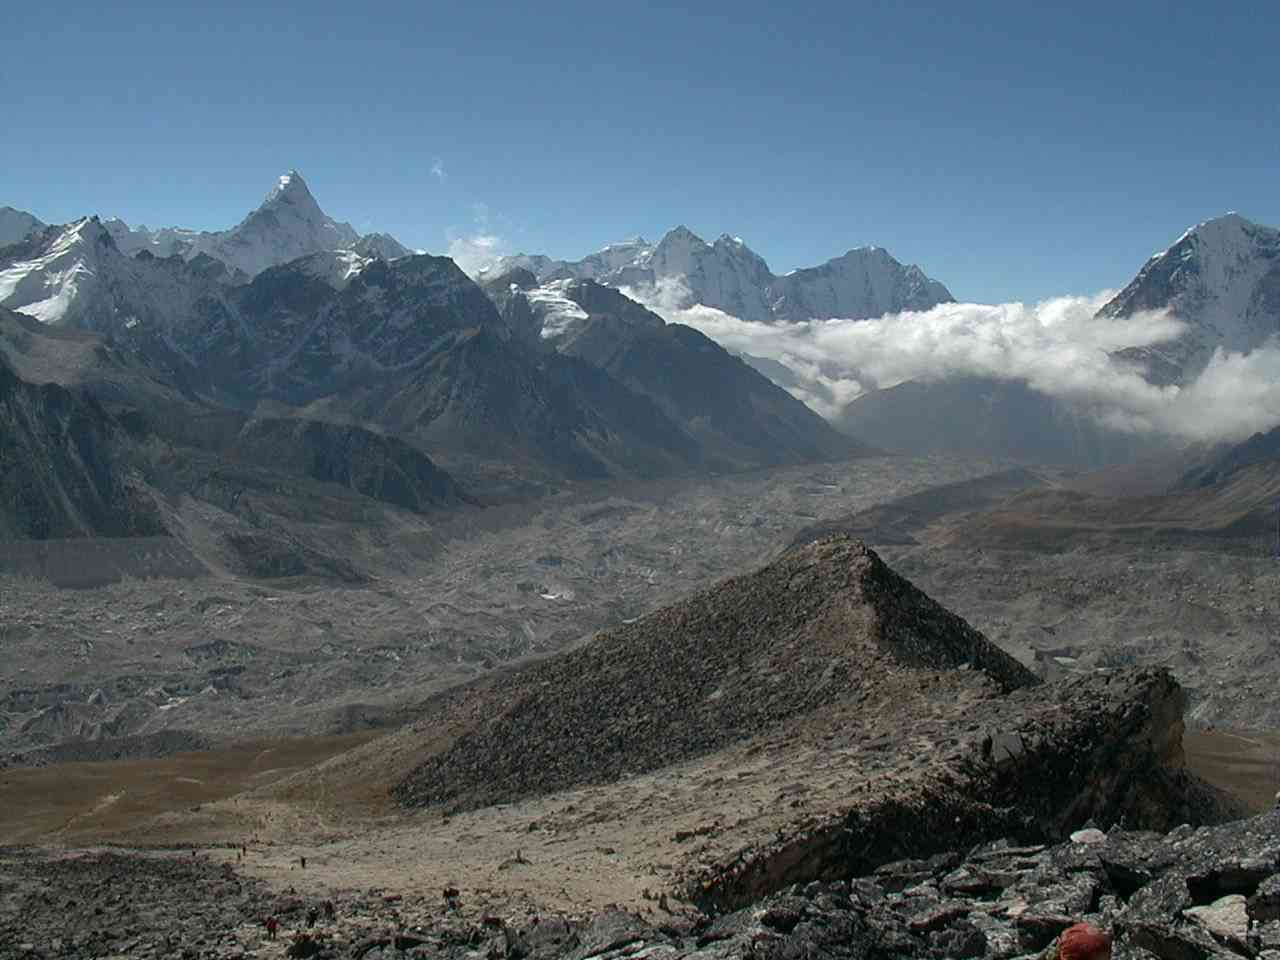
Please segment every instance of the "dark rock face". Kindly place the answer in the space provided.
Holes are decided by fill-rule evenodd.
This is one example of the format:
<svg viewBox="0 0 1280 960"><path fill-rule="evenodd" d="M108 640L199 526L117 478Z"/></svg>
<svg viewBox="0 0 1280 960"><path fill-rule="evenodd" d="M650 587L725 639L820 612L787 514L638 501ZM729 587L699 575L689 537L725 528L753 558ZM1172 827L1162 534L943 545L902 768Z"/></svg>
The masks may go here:
<svg viewBox="0 0 1280 960"><path fill-rule="evenodd" d="M686 883L687 898L709 909L736 909L793 882L850 878L902 858L931 858L963 845L1005 837L1020 842L1059 841L1084 823L1125 824L1164 830L1180 823L1217 823L1246 813L1242 805L1192 777L1181 766L1183 692L1166 671L1126 671L1017 690L1009 696L977 703L955 719L976 732L945 758L945 768L917 779L889 778L870 796L851 796L848 809L780 834L772 843L741 850L730 860L691 872Z"/></svg>
<svg viewBox="0 0 1280 960"><path fill-rule="evenodd" d="M1280 426L1265 433L1258 432L1245 441L1224 450L1219 450L1200 464L1187 471L1174 489L1189 490L1221 483L1246 468L1261 464L1275 464L1280 458Z"/></svg>
<svg viewBox="0 0 1280 960"><path fill-rule="evenodd" d="M793 552L757 573L725 581L717 587L595 639L585 647L498 679L444 695L428 707L420 726L463 723L464 731L448 749L425 762L395 789L395 796L408 805L444 803L470 808L654 769L704 754L841 699L871 692L902 668L945 670L965 665L990 684L991 692L1037 683L1035 676L965 623L894 574L862 542L833 538Z"/></svg>
<svg viewBox="0 0 1280 960"><path fill-rule="evenodd" d="M0 357L0 537L41 539L92 535L119 536L145 536L165 533L158 511L125 457L130 442L125 430L91 397L51 384L38 386L24 381Z"/></svg>
<svg viewBox="0 0 1280 960"><path fill-rule="evenodd" d="M446 472L435 466L427 456L398 438L382 436L364 428L316 421L264 419L251 421L240 432L234 445L234 455L293 471L319 481L341 485L370 498L418 512L474 501Z"/></svg>
<svg viewBox="0 0 1280 960"><path fill-rule="evenodd" d="M589 281L572 284L566 294L590 315L581 329L557 347L561 352L587 360L633 390L647 396L701 443L708 456L720 460L723 465L764 465L839 458L865 449L840 435L808 407L698 331L680 324L666 324L662 319L614 289Z"/></svg>
<svg viewBox="0 0 1280 960"><path fill-rule="evenodd" d="M856 879L794 885L734 913L700 919L691 925L657 925L627 914L605 915L574 931L571 949L559 944L524 954L533 958L596 956L610 958L667 953L704 959L752 956L787 957L912 958L1027 957L1046 949L1069 925L1085 920L1114 935L1116 958L1259 957L1275 947L1277 923L1260 905L1280 878L1280 815L1272 814L1214 827L1180 827L1168 834L1094 831L1085 840L1052 846L1014 844L1001 840L924 860L897 861ZM610 924L625 929L625 936L608 943L598 942L573 949L590 931Z"/></svg>

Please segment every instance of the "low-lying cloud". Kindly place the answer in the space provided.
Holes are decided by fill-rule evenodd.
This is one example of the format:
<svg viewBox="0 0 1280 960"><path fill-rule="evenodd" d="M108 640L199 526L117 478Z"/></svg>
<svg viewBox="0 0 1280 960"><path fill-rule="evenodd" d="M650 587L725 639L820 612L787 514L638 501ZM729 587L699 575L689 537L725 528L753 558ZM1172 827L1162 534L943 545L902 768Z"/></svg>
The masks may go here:
<svg viewBox="0 0 1280 960"><path fill-rule="evenodd" d="M1159 432L1194 440L1242 438L1280 423L1280 347L1270 344L1247 355L1217 353L1200 377L1190 385L1158 387L1145 380L1140 367L1112 356L1121 348L1152 346L1176 338L1186 327L1166 311L1145 312L1125 319L1098 319L1095 315L1112 293L1086 297L1060 297L1032 305L955 303L867 320L818 320L796 323L747 322L707 306L680 307L689 297L681 283L665 282L655 289L625 291L670 321L692 325L730 350L753 357L780 384L829 419L862 393L912 380L936 380L966 376L1025 382L1031 389L1070 404L1112 428L1135 433Z"/></svg>

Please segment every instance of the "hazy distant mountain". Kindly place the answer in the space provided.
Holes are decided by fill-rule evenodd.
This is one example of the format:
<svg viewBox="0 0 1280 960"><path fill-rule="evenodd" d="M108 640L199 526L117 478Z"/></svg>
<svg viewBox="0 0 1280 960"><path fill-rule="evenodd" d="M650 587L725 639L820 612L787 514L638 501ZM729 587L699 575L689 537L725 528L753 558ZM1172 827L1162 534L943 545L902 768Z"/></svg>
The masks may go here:
<svg viewBox="0 0 1280 960"><path fill-rule="evenodd" d="M1148 370L1148 379L1158 384L1187 382L1201 372L1218 346L1235 353L1254 350L1280 331L1280 230L1253 223L1233 213L1204 222L1186 231L1172 246L1152 257L1130 283L1099 311L1102 317L1125 317L1141 311L1167 308L1190 328L1174 342L1124 352L1120 355L1143 362Z"/></svg>
<svg viewBox="0 0 1280 960"><path fill-rule="evenodd" d="M0 208L0 247L19 242L44 229L45 224L30 214L7 206Z"/></svg>
<svg viewBox="0 0 1280 960"><path fill-rule="evenodd" d="M1128 461L1163 444L1160 439L1106 429L1086 412L1036 391L1021 381L1005 381L976 377L957 377L933 382L909 381L890 388L868 392L846 406L837 418L838 425L850 435L883 449L907 454L993 457L1033 463L1088 467Z"/></svg>
<svg viewBox="0 0 1280 960"><path fill-rule="evenodd" d="M845 457L864 448L839 434L808 407L698 331L683 325L669 323L613 288L588 280L558 280L539 286L528 271L514 271L486 285L510 327L543 349L586 360L634 391L649 398L699 442L705 455L717 459L724 468Z"/></svg>
<svg viewBox="0 0 1280 960"><path fill-rule="evenodd" d="M520 255L503 258L480 275L483 282L517 269L527 269L543 283L564 279L588 279L612 286L653 292L661 285L665 296L673 294L673 280L684 295L678 306L707 305L747 320L799 320L835 317L861 319L907 310L922 310L953 299L943 284L928 278L918 266L904 266L879 247L858 248L818 266L775 276L765 261L739 238L723 235L709 244L684 226L677 226L655 246L640 239L614 244L579 261L554 260L541 256Z"/></svg>

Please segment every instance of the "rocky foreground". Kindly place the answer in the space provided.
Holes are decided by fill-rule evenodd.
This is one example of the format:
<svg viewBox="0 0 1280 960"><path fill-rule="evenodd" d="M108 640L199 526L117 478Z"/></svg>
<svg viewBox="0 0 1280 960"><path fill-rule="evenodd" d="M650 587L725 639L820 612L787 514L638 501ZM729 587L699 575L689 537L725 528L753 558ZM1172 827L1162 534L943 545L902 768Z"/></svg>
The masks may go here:
<svg viewBox="0 0 1280 960"><path fill-rule="evenodd" d="M893 861L857 878L796 885L733 913L700 913L662 897L645 915L612 910L589 916L488 912L482 891L444 889L439 898L406 900L379 890L335 892L333 918L326 917L323 902L275 892L203 857L103 853L49 856L32 851L0 851L0 957L165 957L478 958L514 960L615 960L746 957L789 958L1013 958L1035 956L1072 922L1087 919L1116 935L1116 958L1280 958L1280 811L1215 827L1179 827L1166 834L1085 828L1061 845L1015 845L1003 840L920 860ZM282 925L277 940L269 940L262 921L273 914Z"/></svg>

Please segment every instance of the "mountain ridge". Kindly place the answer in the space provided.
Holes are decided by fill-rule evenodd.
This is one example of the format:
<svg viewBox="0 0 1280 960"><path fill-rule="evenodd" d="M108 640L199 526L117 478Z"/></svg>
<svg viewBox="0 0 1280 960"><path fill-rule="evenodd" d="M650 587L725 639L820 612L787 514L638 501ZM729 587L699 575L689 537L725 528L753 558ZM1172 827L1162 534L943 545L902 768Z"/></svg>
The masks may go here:
<svg viewBox="0 0 1280 960"><path fill-rule="evenodd" d="M882 248L871 246L854 248L815 267L774 275L765 260L738 238L725 233L709 244L682 223L665 234L656 246L639 239L611 245L578 261L556 260L540 255L519 254L500 258L478 274L482 284L518 268L529 270L543 283L566 279L595 280L606 285L656 293L665 285L678 284L678 306L707 305L745 320L778 321L842 318L863 319L906 310L921 310L955 300L943 284L926 276L918 265L903 265Z"/></svg>

